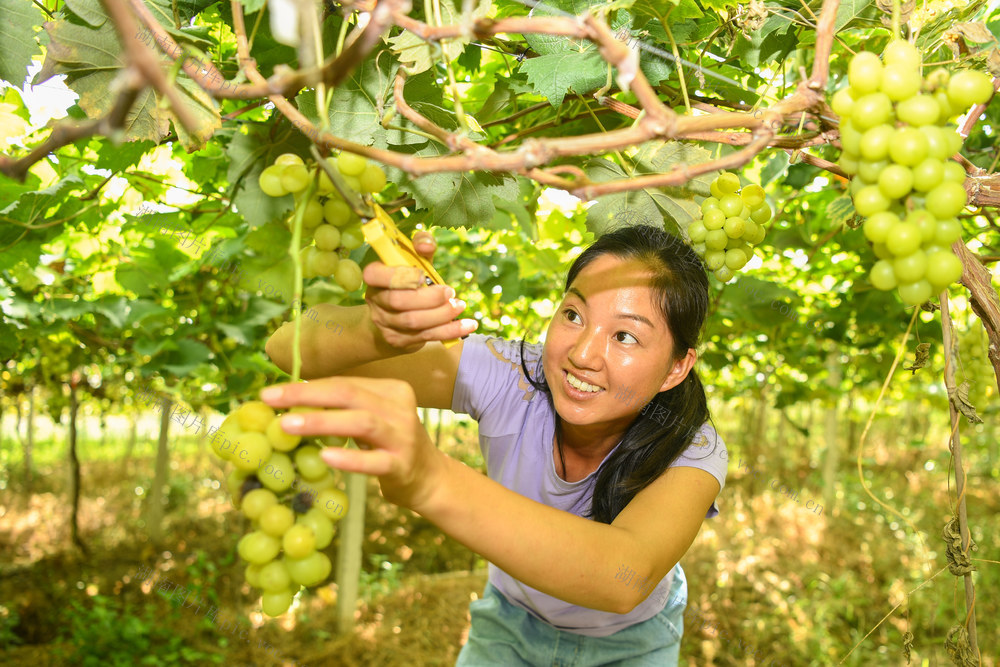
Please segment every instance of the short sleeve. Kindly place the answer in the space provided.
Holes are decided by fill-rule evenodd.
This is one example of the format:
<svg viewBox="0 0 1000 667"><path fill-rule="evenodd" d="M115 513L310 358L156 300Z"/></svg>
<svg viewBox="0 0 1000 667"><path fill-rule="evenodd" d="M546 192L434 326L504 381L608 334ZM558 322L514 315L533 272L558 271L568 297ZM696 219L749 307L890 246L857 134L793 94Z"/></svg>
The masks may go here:
<svg viewBox="0 0 1000 667"><path fill-rule="evenodd" d="M519 404L527 404L535 394L535 388L526 380L521 366L520 341L512 341L480 334L471 334L464 342L453 395L452 410L457 413L468 414L481 423L479 428L488 427L488 416L515 412ZM540 344L525 344L525 360L530 372L535 373L540 354Z"/></svg>
<svg viewBox="0 0 1000 667"><path fill-rule="evenodd" d="M706 422L700 428L695 435L690 445L671 463L669 467L691 467L704 470L714 476L720 484L720 494L725 485L728 466L728 451L722 439L711 425ZM706 516L710 518L720 513L714 501Z"/></svg>

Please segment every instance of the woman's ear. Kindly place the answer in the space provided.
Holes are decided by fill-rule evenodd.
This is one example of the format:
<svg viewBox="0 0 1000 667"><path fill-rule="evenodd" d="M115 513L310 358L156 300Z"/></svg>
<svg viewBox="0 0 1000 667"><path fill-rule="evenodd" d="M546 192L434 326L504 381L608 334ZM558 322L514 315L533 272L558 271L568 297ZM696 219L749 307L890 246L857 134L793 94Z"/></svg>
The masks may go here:
<svg viewBox="0 0 1000 667"><path fill-rule="evenodd" d="M697 351L693 348L689 348L686 355L682 358L676 361L673 368L665 379L659 390L661 392L668 390L680 384L687 376L697 359Z"/></svg>

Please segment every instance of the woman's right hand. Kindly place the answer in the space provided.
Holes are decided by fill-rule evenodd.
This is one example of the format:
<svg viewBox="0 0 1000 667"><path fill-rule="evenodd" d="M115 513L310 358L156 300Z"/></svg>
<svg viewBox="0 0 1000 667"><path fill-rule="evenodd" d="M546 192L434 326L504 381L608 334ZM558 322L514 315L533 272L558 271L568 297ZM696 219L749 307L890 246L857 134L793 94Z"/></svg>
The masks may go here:
<svg viewBox="0 0 1000 667"><path fill-rule="evenodd" d="M422 348L427 341L444 341L459 338L475 330L479 323L473 319L454 320L465 309L465 302L455 298L455 291L447 285L425 285L423 272L413 267L389 267L377 260L364 267L363 278L367 286L365 299L369 307L371 322L386 345L403 353L412 353ZM431 260L436 249L436 243L431 233L419 230L413 237L413 246L421 256Z"/></svg>

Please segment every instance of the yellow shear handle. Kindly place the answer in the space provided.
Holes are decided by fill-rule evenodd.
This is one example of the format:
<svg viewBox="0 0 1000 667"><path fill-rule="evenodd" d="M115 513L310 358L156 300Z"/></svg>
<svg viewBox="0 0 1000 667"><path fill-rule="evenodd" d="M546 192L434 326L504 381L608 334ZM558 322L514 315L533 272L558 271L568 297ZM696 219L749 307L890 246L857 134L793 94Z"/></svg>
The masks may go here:
<svg viewBox="0 0 1000 667"><path fill-rule="evenodd" d="M391 267L412 266L423 270L427 277L427 284L445 284L442 278L427 259L416 252L409 238L398 230L391 218L377 203L371 202L375 216L363 222L362 231L366 241L375 251L383 263ZM442 341L445 347L450 347L457 343L458 339Z"/></svg>

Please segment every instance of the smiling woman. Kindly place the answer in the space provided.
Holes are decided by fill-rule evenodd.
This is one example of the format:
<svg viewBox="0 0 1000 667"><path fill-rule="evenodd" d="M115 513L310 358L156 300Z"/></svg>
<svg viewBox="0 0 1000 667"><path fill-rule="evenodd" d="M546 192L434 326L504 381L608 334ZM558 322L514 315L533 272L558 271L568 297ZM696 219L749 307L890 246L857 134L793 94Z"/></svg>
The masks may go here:
<svg viewBox="0 0 1000 667"><path fill-rule="evenodd" d="M267 389L261 398L276 407L303 405L343 408L283 417L282 428L289 433L354 437L363 450L327 449L321 455L334 468L377 475L385 499L415 511L490 561L490 579L482 598L470 604L472 626L457 665L565 664L677 664L687 596L686 578L678 562L690 547L705 518L719 514L714 502L725 482L727 456L706 456L704 441L714 441L713 452L726 449L711 427L704 389L694 369L698 339L708 304L708 279L694 252L675 237L651 227L628 226L603 235L577 258L567 276L564 297L549 325L543 345L473 334L448 349L438 342L467 335L473 327L453 319L465 307L445 285L390 290L395 270L376 262L365 268L367 306L351 308L330 307L322 315L340 322L350 335L334 339L317 326L303 327L303 378L344 375ZM477 419L488 478L437 450L418 420L416 406L449 408ZM282 368L290 366L289 333L280 329L268 343L267 351ZM629 563L643 588L621 586L614 576L622 563ZM651 405L673 418L648 420L642 412ZM414 239L418 252L429 258L434 245ZM625 387L639 398L626 403L615 396Z"/></svg>

